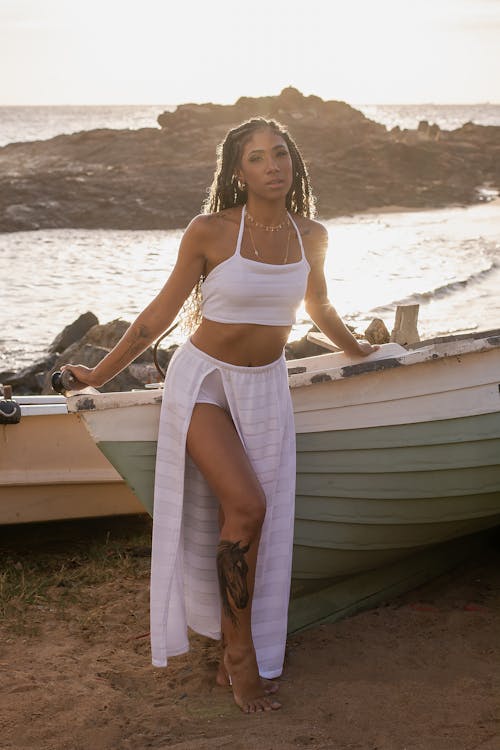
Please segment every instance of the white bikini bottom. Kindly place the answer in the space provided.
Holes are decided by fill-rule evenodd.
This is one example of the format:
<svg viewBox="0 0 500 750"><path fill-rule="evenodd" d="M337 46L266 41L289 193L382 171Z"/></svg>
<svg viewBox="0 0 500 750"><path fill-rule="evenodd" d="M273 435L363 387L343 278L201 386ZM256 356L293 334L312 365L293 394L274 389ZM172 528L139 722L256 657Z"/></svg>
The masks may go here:
<svg viewBox="0 0 500 750"><path fill-rule="evenodd" d="M202 382L196 399L196 403L204 403L213 404L220 407L229 413L230 409L224 389L222 378L220 370L216 369L207 374Z"/></svg>

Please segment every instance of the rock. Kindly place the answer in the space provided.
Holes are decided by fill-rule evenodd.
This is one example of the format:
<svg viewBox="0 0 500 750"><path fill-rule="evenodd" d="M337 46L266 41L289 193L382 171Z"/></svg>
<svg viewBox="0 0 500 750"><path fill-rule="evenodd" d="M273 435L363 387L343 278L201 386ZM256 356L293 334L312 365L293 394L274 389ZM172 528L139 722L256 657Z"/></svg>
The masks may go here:
<svg viewBox="0 0 500 750"><path fill-rule="evenodd" d="M81 340L81 344L89 344L102 347L110 350L115 346L129 328L130 323L119 318L107 323L93 326ZM153 347L150 346L134 360L134 365L145 364L154 364L153 351ZM166 350L159 348L157 353L158 361L161 367L165 369L171 356L177 347L175 344L170 354L170 349Z"/></svg>
<svg viewBox="0 0 500 750"><path fill-rule="evenodd" d="M40 228L40 225L36 218L37 214L35 207L22 204L14 204L16 203L8 205L5 209L5 217L8 222L21 226L26 230L36 230Z"/></svg>
<svg viewBox="0 0 500 750"><path fill-rule="evenodd" d="M141 387L147 384L163 382L163 378L156 368L154 364L141 364L133 363L129 366L128 371L131 376L141 383Z"/></svg>
<svg viewBox="0 0 500 750"><path fill-rule="evenodd" d="M364 338L363 334L356 332L356 327L345 323L346 326L353 335L354 337L358 339L362 339Z"/></svg>
<svg viewBox="0 0 500 750"><path fill-rule="evenodd" d="M161 127L126 130L99 129L55 137L49 140L10 144L0 149L0 231L63 227L137 229L166 229L183 227L198 213L214 174L216 148L229 128L256 114L274 118L287 126L304 154L318 202L319 215L326 218L389 205L416 207L438 207L456 203L477 203L477 184L487 184L500 189L500 127L467 124L453 131L440 130L424 120L416 130L387 129L344 102L305 95L290 86L274 97L241 97L233 105L185 104L158 116Z"/></svg>
<svg viewBox="0 0 500 750"><path fill-rule="evenodd" d="M135 360L129 367L131 374L145 384L150 383L162 382L164 378L157 368L154 362L153 347L149 347L142 355ZM159 348L157 350L157 360L159 366L165 374L169 363L178 345L173 345L166 350Z"/></svg>
<svg viewBox="0 0 500 750"><path fill-rule="evenodd" d="M383 320L379 318L374 318L364 332L364 335L367 341L372 344L379 344L388 343L390 340L390 334Z"/></svg>
<svg viewBox="0 0 500 750"><path fill-rule="evenodd" d="M73 343L81 339L84 334L93 326L99 322L96 316L91 311L81 315L72 323L66 326L56 337L53 341L48 350L51 353L63 351Z"/></svg>
<svg viewBox="0 0 500 750"><path fill-rule="evenodd" d="M11 385L15 395L32 395L41 394L46 372L52 368L57 359L57 354L51 354L46 357L40 359L19 371L10 375L6 372L0 377L0 381L5 385Z"/></svg>
<svg viewBox="0 0 500 750"><path fill-rule="evenodd" d="M431 140L438 141L440 138L440 129L439 125L435 124L431 125L428 132L429 138Z"/></svg>
<svg viewBox="0 0 500 750"><path fill-rule="evenodd" d="M43 373L38 373L38 391L47 394L52 394L51 379L52 373L60 368L64 364L81 364L91 368L97 365L115 345L129 327L129 323L121 319L116 319L108 323L95 325L79 340L75 342L62 352L52 356L50 364ZM103 392L124 391L142 387L147 383L161 382L162 378L154 363L153 350L150 346L124 370L107 383L98 389ZM160 367L165 371L177 345L173 345L166 350L158 349L157 356ZM31 381L34 388L35 382Z"/></svg>
<svg viewBox="0 0 500 750"><path fill-rule="evenodd" d="M286 360L303 358L317 355L318 354L325 354L326 350L321 346L308 341L307 334L305 336L298 340L287 343L285 347L285 356ZM315 327L310 330L317 330Z"/></svg>
<svg viewBox="0 0 500 750"><path fill-rule="evenodd" d="M429 125L429 122L425 120L419 122L417 130L417 136L418 140L423 141L435 141L439 140L440 130L439 126L437 124Z"/></svg>
<svg viewBox="0 0 500 750"><path fill-rule="evenodd" d="M0 383L12 386L18 395L26 395L41 394L52 395L51 378L53 372L59 369L65 363L81 364L91 367L95 366L114 346L128 328L130 324L120 318L105 324L94 324L79 340L74 341L61 352L53 352L18 372L6 371L0 373ZM130 390L134 388L142 388L144 384L160 382L162 378L154 363L153 348L149 347L128 367L98 390L105 392ZM73 339L78 330L84 330L86 326L80 322L85 319L91 323L95 317L90 313L81 316L72 324L64 329L52 343L51 348L59 346L61 341ZM167 349L158 348L157 357L160 367L165 371L178 345L172 345Z"/></svg>
<svg viewBox="0 0 500 750"><path fill-rule="evenodd" d="M86 333L81 340L82 345L87 344L98 347L102 347L108 349L112 349L128 329L131 324L119 318L104 324L97 324L92 326Z"/></svg>
<svg viewBox="0 0 500 750"><path fill-rule="evenodd" d="M87 343L76 342L57 357L57 358L50 370L45 376L42 391L43 394L53 394L51 383L51 377L53 372L60 369L61 365L70 363L86 365L88 367L93 367L98 364L108 352L108 349ZM127 391L136 388L141 388L144 384L130 371L130 367L126 369L98 389L103 392L120 391Z"/></svg>

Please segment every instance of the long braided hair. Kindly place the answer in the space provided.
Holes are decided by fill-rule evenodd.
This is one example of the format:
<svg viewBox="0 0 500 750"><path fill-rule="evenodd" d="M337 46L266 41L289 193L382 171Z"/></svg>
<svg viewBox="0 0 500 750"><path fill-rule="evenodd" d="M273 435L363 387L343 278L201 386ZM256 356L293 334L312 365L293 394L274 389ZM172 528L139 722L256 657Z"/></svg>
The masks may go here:
<svg viewBox="0 0 500 750"><path fill-rule="evenodd" d="M286 197L286 209L311 219L315 214L315 203L306 166L297 146L285 127L279 122L261 117L257 117L248 120L229 131L224 140L217 148L217 163L213 180L202 208L203 213L215 213L231 207L245 204L247 200L246 186L242 186L235 174L240 164L244 146L257 130L268 128L284 139L291 157L293 178L291 187ZM205 276L201 276L181 312L181 326L187 332L192 332L201 322L201 285Z"/></svg>

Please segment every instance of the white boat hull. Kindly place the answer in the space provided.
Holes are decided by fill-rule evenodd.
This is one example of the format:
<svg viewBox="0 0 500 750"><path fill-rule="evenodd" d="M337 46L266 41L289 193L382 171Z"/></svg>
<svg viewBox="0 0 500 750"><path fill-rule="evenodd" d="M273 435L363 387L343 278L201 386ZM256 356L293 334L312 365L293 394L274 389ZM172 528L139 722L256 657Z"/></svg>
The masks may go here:
<svg viewBox="0 0 500 750"><path fill-rule="evenodd" d="M0 524L13 524L65 519L140 513L144 512L143 506L111 464L107 461L90 436L79 415L67 413L65 399L46 397L19 398L23 403L21 423L0 425Z"/></svg>

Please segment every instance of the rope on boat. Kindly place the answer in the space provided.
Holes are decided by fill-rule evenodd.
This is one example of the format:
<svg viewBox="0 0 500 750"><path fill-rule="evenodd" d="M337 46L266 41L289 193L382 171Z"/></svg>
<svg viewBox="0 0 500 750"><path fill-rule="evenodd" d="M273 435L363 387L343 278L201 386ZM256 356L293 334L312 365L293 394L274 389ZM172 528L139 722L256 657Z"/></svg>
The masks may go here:
<svg viewBox="0 0 500 750"><path fill-rule="evenodd" d="M157 355L157 351L160 343L175 330L175 328L179 325L180 321L178 320L158 339L154 345L153 350L153 357L154 363L160 375L164 379L166 375L166 370L164 371L161 367L158 361Z"/></svg>

